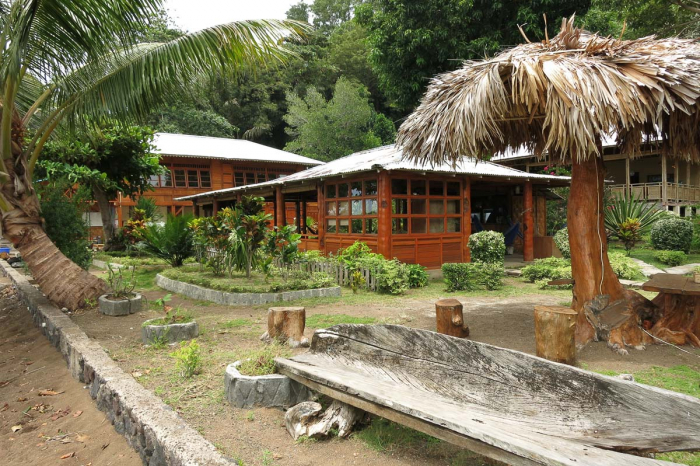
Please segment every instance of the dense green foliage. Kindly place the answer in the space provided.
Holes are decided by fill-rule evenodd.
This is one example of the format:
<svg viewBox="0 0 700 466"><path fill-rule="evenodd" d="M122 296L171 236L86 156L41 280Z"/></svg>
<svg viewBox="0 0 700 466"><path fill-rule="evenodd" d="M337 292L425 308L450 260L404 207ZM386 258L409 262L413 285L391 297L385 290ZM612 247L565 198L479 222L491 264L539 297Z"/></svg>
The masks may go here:
<svg viewBox="0 0 700 466"><path fill-rule="evenodd" d="M569 236L567 228L563 228L555 233L553 240L556 246L561 252L563 257L567 259L571 257L570 251Z"/></svg>
<svg viewBox="0 0 700 466"><path fill-rule="evenodd" d="M408 277L408 282L409 288L416 288L428 286L427 285L429 281L429 276L426 268L419 264L406 264L407 271Z"/></svg>
<svg viewBox="0 0 700 466"><path fill-rule="evenodd" d="M472 262L474 263L446 263L442 265L442 271L445 283L447 287L447 291L472 291L481 289L494 290L502 287L505 273L502 264L498 263Z"/></svg>
<svg viewBox="0 0 700 466"><path fill-rule="evenodd" d="M51 184L36 187L40 198L41 213L44 220L44 227L47 235L64 255L84 269L88 269L92 261L90 246L88 239L89 235L88 226L84 218L87 205L86 192L81 190L69 199L64 193L70 187L60 184Z"/></svg>
<svg viewBox="0 0 700 466"><path fill-rule="evenodd" d="M605 215L605 228L614 234L623 242L627 241L632 243L631 248L639 240L641 235L647 232L651 227L665 212L659 209L656 205L647 202L640 197L628 196L623 196L618 194L609 199L606 204ZM633 222L629 223L632 220L639 224L634 228Z"/></svg>
<svg viewBox="0 0 700 466"><path fill-rule="evenodd" d="M179 347L169 355L176 360L176 366L183 378L189 378L199 373L202 365L202 361L200 347L196 340L194 339L188 342L181 342Z"/></svg>
<svg viewBox="0 0 700 466"><path fill-rule="evenodd" d="M686 253L682 251L666 250L658 250L653 253L654 260L655 259L662 263L672 267L681 265L686 263L688 257Z"/></svg>
<svg viewBox="0 0 700 466"><path fill-rule="evenodd" d="M522 277L526 280L533 283L537 283L543 289L550 280L572 279L571 263L570 259L550 257L551 258L537 259L532 264L525 266L522 270ZM619 278L628 279L638 279L641 275L641 268L631 259L624 254L616 252L608 253L610 265L614 272Z"/></svg>
<svg viewBox="0 0 700 466"><path fill-rule="evenodd" d="M693 226L690 221L673 216L658 220L652 227L650 237L652 246L658 250L665 250L680 251L689 253L693 236Z"/></svg>
<svg viewBox="0 0 700 466"><path fill-rule="evenodd" d="M472 261L474 262L503 264L505 259L506 248L503 234L499 232L486 230L470 235L468 242L468 246L470 251Z"/></svg>
<svg viewBox="0 0 700 466"><path fill-rule="evenodd" d="M169 214L164 225L160 225L154 223L147 225L143 232L143 239L146 245L146 249L152 254L167 261L171 266L176 267L182 266L184 260L192 256L194 252L193 239L192 233L188 225L192 218L190 215L184 215L176 216Z"/></svg>

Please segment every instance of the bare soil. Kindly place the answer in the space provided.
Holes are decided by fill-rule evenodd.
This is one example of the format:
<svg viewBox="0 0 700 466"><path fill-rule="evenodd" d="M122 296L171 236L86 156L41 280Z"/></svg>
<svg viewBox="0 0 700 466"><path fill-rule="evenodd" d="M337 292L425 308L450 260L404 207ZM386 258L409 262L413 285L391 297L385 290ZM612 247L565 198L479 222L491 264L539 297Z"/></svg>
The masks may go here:
<svg viewBox="0 0 700 466"><path fill-rule="evenodd" d="M97 409L88 392L79 381L72 378L61 355L35 327L26 308L21 305L9 290L0 294L0 462L4 465L105 465L134 466L143 464L138 454L129 447L125 439L115 431L106 416Z"/></svg>

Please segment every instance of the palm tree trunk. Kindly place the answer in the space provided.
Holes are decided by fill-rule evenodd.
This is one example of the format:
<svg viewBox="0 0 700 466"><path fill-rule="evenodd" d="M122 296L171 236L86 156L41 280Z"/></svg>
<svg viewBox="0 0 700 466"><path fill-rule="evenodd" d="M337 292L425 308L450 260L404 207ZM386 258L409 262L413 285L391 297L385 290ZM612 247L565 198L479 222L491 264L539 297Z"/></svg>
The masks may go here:
<svg viewBox="0 0 700 466"><path fill-rule="evenodd" d="M100 210L101 217L103 228L105 250L111 249L111 244L116 232L116 229L114 223L114 217L110 200L107 196L106 193L97 187L93 187L93 193L94 197Z"/></svg>

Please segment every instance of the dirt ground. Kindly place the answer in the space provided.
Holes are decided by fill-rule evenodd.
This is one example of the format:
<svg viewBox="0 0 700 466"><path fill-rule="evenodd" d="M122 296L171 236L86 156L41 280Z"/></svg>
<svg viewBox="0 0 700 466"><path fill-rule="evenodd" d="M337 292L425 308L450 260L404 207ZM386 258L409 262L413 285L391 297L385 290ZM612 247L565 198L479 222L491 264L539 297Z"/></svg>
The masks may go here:
<svg viewBox="0 0 700 466"><path fill-rule="evenodd" d="M226 365L240 358L245 350L263 346L258 337L264 332L266 307L233 307L216 305L176 296L167 304L192 311L200 327L199 342L203 350L204 366L201 374L189 380L179 379L169 355L173 348L157 349L144 347L140 341L141 322L161 315L152 302L165 294L163 290L144 293L151 302L151 309L133 315L116 318L102 316L95 309L72 316L90 337L98 339L116 361L145 386L160 396L224 453L246 465L306 465L325 464L332 466L349 464L368 465L488 465L486 460L445 443L422 439L404 442L399 449L391 445L371 447L357 435L345 440L295 443L287 433L283 424L283 411L274 409L241 410L232 407L223 399L223 375ZM474 340L531 353L535 352L533 310L536 304L557 305L570 296L570 291L557 294L525 294L512 297L474 297L450 295L464 303L464 314ZM434 301L443 296L403 297L387 302L378 299L376 303L346 304L347 294L333 303L306 305L307 317L306 335L310 338L315 330L308 322L315 315L345 315L353 317L372 317L379 323L394 323L431 330L435 329ZM700 367L700 351L693 350L688 354L670 347L657 345L622 356L612 352L602 343L591 343L580 353L579 364L585 368L598 371L634 372L656 366L669 367L687 365L696 369Z"/></svg>
<svg viewBox="0 0 700 466"><path fill-rule="evenodd" d="M134 466L142 464L138 454L129 447L125 439L115 431L103 413L98 411L88 392L79 381L72 378L62 357L33 324L29 313L16 299L3 292L0 299L0 463L4 465L53 465Z"/></svg>

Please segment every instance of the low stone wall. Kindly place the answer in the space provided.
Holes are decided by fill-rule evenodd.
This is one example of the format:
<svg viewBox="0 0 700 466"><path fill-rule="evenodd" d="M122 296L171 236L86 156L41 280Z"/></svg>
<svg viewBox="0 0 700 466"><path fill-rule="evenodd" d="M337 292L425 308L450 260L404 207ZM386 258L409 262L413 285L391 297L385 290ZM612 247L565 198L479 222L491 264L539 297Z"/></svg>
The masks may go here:
<svg viewBox="0 0 700 466"><path fill-rule="evenodd" d="M156 274L156 284L160 287L168 291L185 295L193 299L208 301L224 305L256 305L274 302L289 301L306 298L321 297L341 297L341 289L339 286L335 287L304 290L289 291L276 293L230 293L206 288L196 285L174 280L166 277L160 274Z"/></svg>
<svg viewBox="0 0 700 466"><path fill-rule="evenodd" d="M0 271L11 279L18 291L20 298L33 316L34 323L40 328L54 346L64 355L72 376L88 386L92 397L99 409L105 412L117 431L125 436L128 442L140 455L145 465L151 466L220 465L232 465L237 464L220 454L211 443L206 440L169 407L151 392L143 387L113 362L98 343L89 339L83 331L35 288L28 281L24 276L12 268L4 261L0 261Z"/></svg>
<svg viewBox="0 0 700 466"><path fill-rule="evenodd" d="M238 370L241 361L227 365L224 379L225 395L228 401L237 408L268 407L288 408L301 402L316 399L314 393L303 385L281 374L275 374L260 376L250 376L242 375Z"/></svg>
<svg viewBox="0 0 700 466"><path fill-rule="evenodd" d="M96 259L92 259L92 265L98 268L104 269L107 270L108 268L108 263L104 261ZM119 264L114 262L110 262L111 265L113 269L124 268L131 269L131 267L127 267L122 264Z"/></svg>

